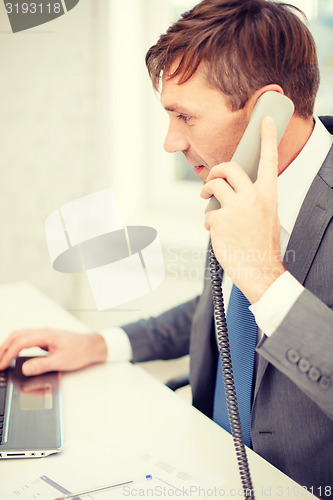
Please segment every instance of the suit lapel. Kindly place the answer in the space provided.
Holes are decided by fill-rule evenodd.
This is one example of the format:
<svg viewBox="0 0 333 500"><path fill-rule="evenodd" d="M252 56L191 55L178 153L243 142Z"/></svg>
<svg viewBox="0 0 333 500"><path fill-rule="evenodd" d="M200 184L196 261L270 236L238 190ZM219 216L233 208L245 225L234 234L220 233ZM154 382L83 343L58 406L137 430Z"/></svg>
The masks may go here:
<svg viewBox="0 0 333 500"><path fill-rule="evenodd" d="M326 159L314 180L307 194L300 211L290 238L285 255L284 263L288 271L302 284L304 284L314 258L316 254L326 229L333 216L333 197L332 193L333 183L333 146ZM269 362L259 355L254 397L255 398L263 377Z"/></svg>
<svg viewBox="0 0 333 500"><path fill-rule="evenodd" d="M300 283L304 284L314 258L326 229L333 215L333 203L332 188L327 185L320 175L317 175L314 180L307 196L304 202L290 239L285 257L285 263L286 267L296 278Z"/></svg>

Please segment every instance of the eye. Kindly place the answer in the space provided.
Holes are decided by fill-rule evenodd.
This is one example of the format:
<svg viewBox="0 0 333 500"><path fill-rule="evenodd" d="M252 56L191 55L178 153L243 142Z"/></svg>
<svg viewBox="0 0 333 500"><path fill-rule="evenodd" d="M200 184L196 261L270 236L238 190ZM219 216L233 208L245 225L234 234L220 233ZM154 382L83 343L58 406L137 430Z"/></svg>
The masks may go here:
<svg viewBox="0 0 333 500"><path fill-rule="evenodd" d="M177 118L180 120L184 121L186 123L193 117L189 115L178 114L180 115L177 115Z"/></svg>

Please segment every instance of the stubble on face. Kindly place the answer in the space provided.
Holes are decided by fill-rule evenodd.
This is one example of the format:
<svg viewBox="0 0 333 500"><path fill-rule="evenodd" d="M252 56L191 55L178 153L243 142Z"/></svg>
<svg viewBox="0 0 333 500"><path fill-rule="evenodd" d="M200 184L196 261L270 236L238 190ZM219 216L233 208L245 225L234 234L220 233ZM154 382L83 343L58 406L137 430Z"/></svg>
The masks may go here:
<svg viewBox="0 0 333 500"><path fill-rule="evenodd" d="M230 161L246 128L249 118L247 107L237 111L232 111L229 106L225 95L219 90L213 87L208 83L203 68L199 67L195 74L186 83L178 84L179 77L168 79L167 74L163 79L161 98L162 104L169 114L170 118L170 128L168 134L175 129L185 138L184 142L185 146L180 148L172 143L169 152L182 151L188 163L195 167L203 166L201 170L196 169L196 175L205 182L210 170L216 165ZM193 115L187 123L181 124L177 123L176 116L182 106L187 109L189 115ZM174 70L173 66L170 71Z"/></svg>

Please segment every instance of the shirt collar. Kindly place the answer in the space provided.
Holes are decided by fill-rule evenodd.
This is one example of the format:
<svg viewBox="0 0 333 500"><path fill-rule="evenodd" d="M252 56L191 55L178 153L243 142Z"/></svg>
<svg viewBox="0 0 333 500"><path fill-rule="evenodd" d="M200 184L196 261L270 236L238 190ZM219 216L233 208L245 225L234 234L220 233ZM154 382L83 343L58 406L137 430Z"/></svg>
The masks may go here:
<svg viewBox="0 0 333 500"><path fill-rule="evenodd" d="M314 116L315 125L311 135L307 142L299 154L293 161L278 177L278 214L281 226L290 236L302 204L315 176L319 170L327 155L333 143L333 137L318 118Z"/></svg>

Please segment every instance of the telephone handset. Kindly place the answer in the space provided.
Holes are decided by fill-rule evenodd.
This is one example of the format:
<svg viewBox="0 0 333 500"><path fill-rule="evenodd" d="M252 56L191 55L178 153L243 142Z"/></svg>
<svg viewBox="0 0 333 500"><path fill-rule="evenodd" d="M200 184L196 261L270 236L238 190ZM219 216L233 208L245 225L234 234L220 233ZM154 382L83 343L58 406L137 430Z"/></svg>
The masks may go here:
<svg viewBox="0 0 333 500"><path fill-rule="evenodd" d="M240 165L245 171L253 182L255 182L259 163L261 142L261 137L260 133L262 119L269 114L274 120L277 131L277 145L282 138L294 111L294 106L291 100L283 94L273 91L268 91L260 96L254 108L248 125L242 137L232 158L232 160ZM206 212L220 208L220 204L213 196L207 205Z"/></svg>
<svg viewBox="0 0 333 500"><path fill-rule="evenodd" d="M209 258L215 323L224 383L229 421L238 463L241 480L245 498L255 498L246 452L239 415L232 368L222 289L222 280L220 274L220 267L210 243L209 252ZM260 131L262 119L269 114L275 121L277 132L277 143L279 143L293 114L294 106L291 100L279 92L267 91L259 98L251 115L249 123L232 159L240 165L247 173L252 181L256 181L260 155L261 139ZM220 208L220 204L213 195L205 212Z"/></svg>

